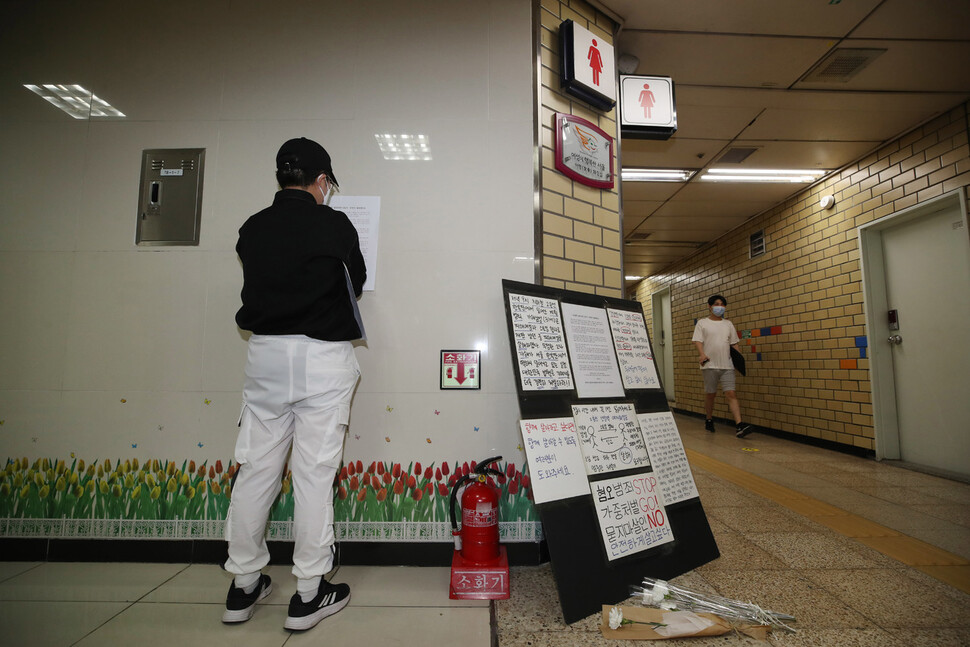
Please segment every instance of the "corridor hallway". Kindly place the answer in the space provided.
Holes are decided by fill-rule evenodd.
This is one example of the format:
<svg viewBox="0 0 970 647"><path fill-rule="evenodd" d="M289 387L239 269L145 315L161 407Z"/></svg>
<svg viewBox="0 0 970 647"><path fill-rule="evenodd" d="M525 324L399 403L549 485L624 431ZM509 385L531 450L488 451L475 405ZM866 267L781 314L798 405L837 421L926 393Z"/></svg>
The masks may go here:
<svg viewBox="0 0 970 647"><path fill-rule="evenodd" d="M796 617L797 635L771 634L768 643L780 646L946 647L970 644L970 485L756 433L741 440L725 424L709 435L700 419L676 415L703 505L722 557L673 580L679 587L746 600ZM271 646L316 645L514 647L628 646L634 643L604 640L595 615L568 626L563 624L550 565L512 568L511 599L494 603L494 617L488 602L448 600L448 568L341 566L332 578L352 585L350 606L306 633L290 633L281 628L294 583L287 566L269 566L275 589L248 623L225 627L220 620L229 577L215 564L0 562L0 645L137 645L141 647L184 645ZM719 638L685 639L677 643L697 647L766 644L730 633Z"/></svg>

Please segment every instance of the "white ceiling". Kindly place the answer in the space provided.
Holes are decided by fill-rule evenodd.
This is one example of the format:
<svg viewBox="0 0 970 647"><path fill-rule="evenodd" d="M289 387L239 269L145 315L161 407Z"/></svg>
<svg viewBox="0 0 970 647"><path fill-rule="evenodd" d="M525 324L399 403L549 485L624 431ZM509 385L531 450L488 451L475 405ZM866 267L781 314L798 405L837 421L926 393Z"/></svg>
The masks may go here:
<svg viewBox="0 0 970 647"><path fill-rule="evenodd" d="M757 147L757 151L732 168L838 169L970 98L970 0L592 0L594 4L622 24L616 44L617 54L633 54L640 62L634 74L669 76L674 80L678 130L668 141L623 139L620 159L624 167L690 168L699 170L718 166L718 158L731 147ZM626 275L650 276L806 187L798 184L731 184L699 182L699 173L686 184L625 182L622 186ZM887 51L845 82L808 82L799 80L837 48L879 48Z"/></svg>

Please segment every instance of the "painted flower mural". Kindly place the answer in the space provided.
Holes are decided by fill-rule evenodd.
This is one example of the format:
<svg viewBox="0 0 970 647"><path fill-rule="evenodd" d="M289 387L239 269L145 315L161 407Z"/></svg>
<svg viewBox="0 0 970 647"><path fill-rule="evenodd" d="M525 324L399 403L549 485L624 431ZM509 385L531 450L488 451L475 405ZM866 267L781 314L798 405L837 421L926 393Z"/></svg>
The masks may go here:
<svg viewBox="0 0 970 647"><path fill-rule="evenodd" d="M41 458L31 461L25 458L8 458L0 473L0 519L79 519L224 521L231 501L233 478L238 466L231 461L197 462L191 460L175 461L150 458L140 462L137 458L96 460L90 463L75 458L68 464L64 460ZM448 522L451 488L459 477L473 470L476 462L430 464L372 461L368 466L360 460L343 463L334 480L335 522ZM521 472L514 463L497 464L503 475L488 481L500 491L500 519L504 522L537 521L529 476ZM284 468L280 493L271 510L270 521L284 522L292 519L294 504L292 473Z"/></svg>

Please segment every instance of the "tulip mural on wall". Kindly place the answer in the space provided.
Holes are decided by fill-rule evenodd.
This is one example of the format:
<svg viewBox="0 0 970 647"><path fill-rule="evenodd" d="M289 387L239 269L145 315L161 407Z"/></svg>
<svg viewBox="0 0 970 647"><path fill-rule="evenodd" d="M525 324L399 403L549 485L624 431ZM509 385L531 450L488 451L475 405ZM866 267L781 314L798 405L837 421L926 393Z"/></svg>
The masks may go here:
<svg viewBox="0 0 970 647"><path fill-rule="evenodd" d="M222 522L228 512L236 464L219 460L213 463L185 460L180 463L156 459L97 460L89 464L74 458L70 464L58 459L8 459L0 472L0 535L3 531L3 519L173 521ZM359 459L342 465L334 481L334 522L351 524L448 523L451 488L459 477L474 470L476 462L429 464L372 461L368 466ZM500 520L505 523L525 522L538 524L529 475L522 473L514 463L498 463L502 476L487 480L500 491ZM284 468L280 494L270 511L270 522L291 522L294 504L291 472Z"/></svg>

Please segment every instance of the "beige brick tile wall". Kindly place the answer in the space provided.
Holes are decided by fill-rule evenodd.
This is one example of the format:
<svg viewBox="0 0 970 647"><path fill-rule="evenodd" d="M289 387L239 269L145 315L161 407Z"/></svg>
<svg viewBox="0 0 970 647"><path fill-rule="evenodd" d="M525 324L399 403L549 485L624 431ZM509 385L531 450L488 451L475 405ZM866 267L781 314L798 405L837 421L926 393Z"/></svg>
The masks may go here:
<svg viewBox="0 0 970 647"><path fill-rule="evenodd" d="M728 299L728 317L740 332L750 331L752 337L741 340L750 368L748 377L739 378L738 392L744 418L756 425L872 450L874 441L869 361L861 357L855 338L866 336L857 231L858 227L949 191L970 189L969 104L963 104L906 135L713 242L697 254L638 284L635 297L643 304L648 327L653 335L651 295L662 288L670 287L674 348L675 408L703 413L703 389L690 340L696 318L707 316L706 299L718 292ZM757 259L748 259L749 235L763 229L769 251ZM829 194L836 198L835 208L825 211L817 205L821 196ZM723 398L718 398L715 416L730 417ZM781 327L777 334L760 336L760 328Z"/></svg>
<svg viewBox="0 0 970 647"><path fill-rule="evenodd" d="M572 114L590 121L615 138L616 134L615 110L603 114L584 103L560 91L558 31L561 22L570 19L593 32L605 42L612 44L614 25L610 19L582 0L540 0L539 75L540 162L542 246L540 272L543 285L614 297L623 297L622 242L618 189L602 190L574 182L556 170L553 131L556 112ZM614 157L614 171L619 169Z"/></svg>

